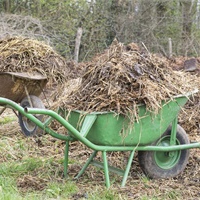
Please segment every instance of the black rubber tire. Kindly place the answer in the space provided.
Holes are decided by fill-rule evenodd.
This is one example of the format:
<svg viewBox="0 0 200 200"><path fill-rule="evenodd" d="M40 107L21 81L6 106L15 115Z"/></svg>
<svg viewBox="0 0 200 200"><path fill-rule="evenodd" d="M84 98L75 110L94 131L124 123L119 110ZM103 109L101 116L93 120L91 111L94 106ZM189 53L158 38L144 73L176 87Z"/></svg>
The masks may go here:
<svg viewBox="0 0 200 200"><path fill-rule="evenodd" d="M21 129L25 136L41 136L43 132L43 130L41 129L35 124L27 118L20 113L19 113L18 117L19 121L19 126L20 124ZM44 109L45 107L41 99L36 96L32 95L30 95L30 96L31 104L30 104L29 99L28 97L26 97L22 100L20 104L23 108L27 107L31 107L31 105L32 103L33 109L34 108L39 108ZM41 121L43 121L43 115L34 115Z"/></svg>
<svg viewBox="0 0 200 200"><path fill-rule="evenodd" d="M186 150L174 151L174 159L172 155L170 158L169 152L164 152L162 153L154 151L139 151L138 154L138 160L141 168L145 175L150 178L154 179L169 178L174 177L181 173L185 168L188 162L189 155L189 151L187 148ZM185 131L182 127L178 125L177 128L176 144L188 144L190 143L187 135ZM161 141L168 141L170 137L171 131L171 125L157 142L155 142L151 145L157 145L161 144ZM163 161L163 154L164 156L164 163ZM171 161L171 166L169 165L170 163ZM159 158L162 158L162 159L159 160ZM158 156L161 155L161 157Z"/></svg>

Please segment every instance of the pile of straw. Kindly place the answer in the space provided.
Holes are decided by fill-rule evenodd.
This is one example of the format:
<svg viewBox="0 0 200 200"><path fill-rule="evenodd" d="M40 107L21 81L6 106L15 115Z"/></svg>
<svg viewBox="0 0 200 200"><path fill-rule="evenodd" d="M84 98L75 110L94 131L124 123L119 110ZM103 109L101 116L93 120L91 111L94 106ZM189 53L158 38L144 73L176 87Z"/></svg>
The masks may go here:
<svg viewBox="0 0 200 200"><path fill-rule="evenodd" d="M188 101L184 107L184 110L181 111L179 115L179 123L185 130L188 134L200 135L200 92L197 94L192 98L191 97L191 101ZM200 75L198 78L198 88L200 91Z"/></svg>
<svg viewBox="0 0 200 200"><path fill-rule="evenodd" d="M80 87L69 95L59 99L59 104L63 107L69 110L81 110L89 112L98 111L110 111L127 116L137 117L137 104L144 103L149 111L156 113L159 111L162 101L166 101L170 99L175 95L180 94L184 94L193 90L196 88L197 84L194 77L184 72L171 70L169 61L165 58L152 54L147 51L140 50L138 46L133 43L126 46L124 44L120 43L115 40L109 48L102 54L97 56L90 62L85 64L85 70Z"/></svg>
<svg viewBox="0 0 200 200"><path fill-rule="evenodd" d="M194 95L191 99L191 101L188 101L184 107L184 109L180 112L179 117L179 123L185 130L188 134L196 136L200 135L200 91L199 93ZM171 60L170 67L175 70L179 70L183 71L187 70L184 63L188 60L194 59L194 57L190 58L191 57L176 57L172 59ZM197 88L200 90L200 58L197 57L196 59L195 68L189 72L192 75L194 75L194 81L196 81ZM195 63L191 63L191 67L193 67ZM193 79L191 83L192 85L193 83Z"/></svg>
<svg viewBox="0 0 200 200"><path fill-rule="evenodd" d="M9 38L5 38L0 41L0 72L25 72L32 73L37 72L47 77L48 81L48 86L53 89L60 88L66 80L68 80L70 72L69 66L65 59L55 52L51 47L40 41L28 38L20 37L13 37Z"/></svg>

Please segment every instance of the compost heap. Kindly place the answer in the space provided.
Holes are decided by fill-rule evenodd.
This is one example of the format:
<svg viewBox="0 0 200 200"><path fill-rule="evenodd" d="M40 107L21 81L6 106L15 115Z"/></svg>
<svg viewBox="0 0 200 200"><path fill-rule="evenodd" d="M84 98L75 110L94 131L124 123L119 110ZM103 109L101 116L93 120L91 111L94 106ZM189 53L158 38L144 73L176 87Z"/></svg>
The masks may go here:
<svg viewBox="0 0 200 200"><path fill-rule="evenodd" d="M194 136L193 140L194 139L196 142L196 136L200 135L200 91L198 94L194 95L194 96L191 100L193 101L188 101L184 107L184 110L181 111L179 115L179 124L185 129L187 133ZM192 58L184 57L176 57L173 62L171 66L173 69L178 70L185 70L184 67L184 62L189 60ZM198 87L200 90L200 58L196 58L196 65L195 69L188 72L196 77L197 75ZM190 66L193 67L193 65Z"/></svg>
<svg viewBox="0 0 200 200"><path fill-rule="evenodd" d="M31 74L36 72L41 74L47 77L48 81L48 87L54 89L53 93L57 92L58 94L59 88L61 93L62 91L61 86L63 82L64 82L68 79L70 70L69 64L49 46L42 42L33 39L20 37L8 37L0 40L0 72L27 72Z"/></svg>
<svg viewBox="0 0 200 200"><path fill-rule="evenodd" d="M195 95L192 101L188 101L184 107L184 110L181 111L179 115L179 124L183 127L185 131L189 134L193 133L194 137L194 141L195 139L196 141L195 136L196 138L195 134L198 134L200 137L200 93L199 95Z"/></svg>
<svg viewBox="0 0 200 200"><path fill-rule="evenodd" d="M82 78L82 82L78 89L74 91L68 96L64 96L59 99L59 105L69 110L80 110L88 112L99 111L110 111L128 116L132 119L137 120L138 115L137 110L137 104L143 103L146 104L146 109L151 112L158 113L161 106L162 101L166 101L170 99L175 95L182 94L192 91L197 87L197 82L195 77L180 71L173 71L169 66L169 62L166 58L151 54L146 50L140 50L136 44L132 43L127 46L115 40L114 41L111 46L102 54L97 56L90 62L84 64L85 71Z"/></svg>

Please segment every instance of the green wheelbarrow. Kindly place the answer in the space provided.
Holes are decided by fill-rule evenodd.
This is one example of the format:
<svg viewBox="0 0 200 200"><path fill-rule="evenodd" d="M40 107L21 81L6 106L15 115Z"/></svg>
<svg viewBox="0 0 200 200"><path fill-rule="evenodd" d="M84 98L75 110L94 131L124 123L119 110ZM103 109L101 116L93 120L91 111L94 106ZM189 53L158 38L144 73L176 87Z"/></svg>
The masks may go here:
<svg viewBox="0 0 200 200"><path fill-rule="evenodd" d="M69 113L65 110L59 108L58 113L48 109L24 108L9 99L0 98L0 104L7 104L14 109L18 110L23 115L33 122L39 127L52 136L58 139L66 141L64 163L64 175L67 176L68 164L69 142L77 140L93 150L93 152L75 178L79 178L85 171L90 164L104 169L104 173L106 186L110 187L110 178L109 173L113 172L123 176L121 186L125 186L134 156L135 152L138 151L138 157L139 163L144 173L151 178L163 178L174 177L184 170L187 164L189 155L189 149L194 148L200 148L200 142L190 143L189 139L183 128L178 125L178 113L188 100L190 95L194 94L197 90L184 95L177 96L167 102L164 102L158 114L147 112L145 105L138 105L139 115L139 120L131 124L129 119L111 112L86 113L78 111L73 111ZM112 151L130 152L125 169L120 169L108 165L107 153ZM68 133L67 135L60 134L51 129L50 126L52 120L58 121L61 125L65 127ZM36 114L46 115L50 117L43 123L34 116ZM95 161L95 157L98 151L102 153L102 162ZM65 116L68 116L66 120Z"/></svg>

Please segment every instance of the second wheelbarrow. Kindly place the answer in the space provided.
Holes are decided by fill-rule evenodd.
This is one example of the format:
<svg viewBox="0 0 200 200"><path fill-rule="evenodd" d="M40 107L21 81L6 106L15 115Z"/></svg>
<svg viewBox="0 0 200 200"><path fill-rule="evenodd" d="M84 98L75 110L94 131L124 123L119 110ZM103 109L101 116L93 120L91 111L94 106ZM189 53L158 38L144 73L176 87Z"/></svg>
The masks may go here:
<svg viewBox="0 0 200 200"><path fill-rule="evenodd" d="M1 72L0 75L1 84L0 85L0 97L3 97L11 100L17 103L21 103L19 104L23 107L41 108L41 109L45 108L43 103L39 96L42 92L43 88L46 86L47 82L47 77L46 77L41 74L35 72L30 73L24 72ZM31 121L19 112L18 115L19 122L22 132L27 136L33 135L35 134L39 134L42 130L37 127L36 124ZM5 104L0 103L0 106L4 106L3 107L0 112L0 116L3 113L6 108L7 105ZM42 120L42 116L38 115L37 117L41 120Z"/></svg>

